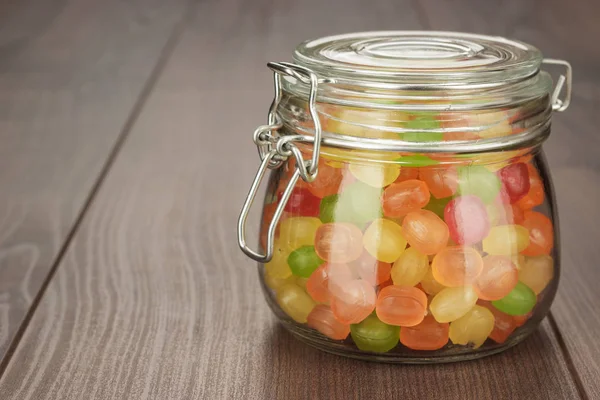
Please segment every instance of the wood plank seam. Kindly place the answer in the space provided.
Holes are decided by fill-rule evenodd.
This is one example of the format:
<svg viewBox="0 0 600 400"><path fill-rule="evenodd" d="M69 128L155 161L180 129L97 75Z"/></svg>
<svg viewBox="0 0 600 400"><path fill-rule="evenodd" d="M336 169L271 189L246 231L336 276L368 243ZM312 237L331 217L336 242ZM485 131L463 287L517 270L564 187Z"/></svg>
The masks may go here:
<svg viewBox="0 0 600 400"><path fill-rule="evenodd" d="M169 61L187 25L195 13L197 0L190 0L187 4L181 20L175 26L171 32L167 41L161 50L149 77L144 84L108 156L83 205L58 251L51 265L49 272L32 302L18 329L10 343L4 357L0 362L0 378L3 376L19 344L20 340L25 332L47 288L51 282L82 222L110 171L128 136L142 112L147 101L153 91L156 84Z"/></svg>

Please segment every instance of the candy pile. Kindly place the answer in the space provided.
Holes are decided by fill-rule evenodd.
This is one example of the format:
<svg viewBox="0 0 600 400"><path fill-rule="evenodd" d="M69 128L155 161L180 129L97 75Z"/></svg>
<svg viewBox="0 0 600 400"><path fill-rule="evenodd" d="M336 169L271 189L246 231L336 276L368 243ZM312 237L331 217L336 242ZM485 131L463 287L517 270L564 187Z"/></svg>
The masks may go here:
<svg viewBox="0 0 600 400"><path fill-rule="evenodd" d="M450 165L429 160L424 156L408 156L407 161L370 163L320 160L318 178L312 184L298 181L276 231L274 257L264 268L265 283L272 290L281 309L297 323L304 324L333 340L348 340L348 335L360 350L385 353L399 346L422 351L438 350L450 344L478 348L488 340L504 343L516 329L527 321L554 275L553 246L553 226L549 217L535 209L545 202L544 185L530 156L492 164ZM293 163L274 180L273 201L265 205L261 240L264 244L266 226L270 220ZM416 166L410 166L410 160L417 160Z"/></svg>

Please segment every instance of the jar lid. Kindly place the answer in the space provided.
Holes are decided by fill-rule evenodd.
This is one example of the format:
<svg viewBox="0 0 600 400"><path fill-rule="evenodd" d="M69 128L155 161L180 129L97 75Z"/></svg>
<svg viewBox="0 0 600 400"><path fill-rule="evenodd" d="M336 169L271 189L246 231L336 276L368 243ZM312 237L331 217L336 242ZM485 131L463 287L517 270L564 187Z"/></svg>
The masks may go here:
<svg viewBox="0 0 600 400"><path fill-rule="evenodd" d="M372 87L425 89L456 88L469 88L473 89L507 85L524 80L537 74L543 59L540 51L532 46L518 41L492 36L451 32L399 31L382 31L344 34L306 41L297 47L294 54L295 62L310 69L321 77L331 79L338 83L350 83L354 85Z"/></svg>

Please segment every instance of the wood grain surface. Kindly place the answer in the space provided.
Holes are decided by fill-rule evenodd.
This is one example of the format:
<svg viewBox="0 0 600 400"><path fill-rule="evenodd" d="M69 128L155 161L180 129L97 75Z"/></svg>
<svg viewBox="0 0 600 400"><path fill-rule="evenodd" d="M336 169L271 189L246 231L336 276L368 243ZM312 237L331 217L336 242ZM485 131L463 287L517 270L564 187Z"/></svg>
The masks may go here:
<svg viewBox="0 0 600 400"><path fill-rule="evenodd" d="M599 81L592 73L598 56L587 57L572 48L576 40L553 33L560 15L579 18L577 32L598 33L593 14L552 1L543 7L532 1L513 6L462 0L441 5L437 2L347 1L343 3L229 0L200 2L189 20L180 40L127 138L83 218L4 371L0 371L0 399L305 399L314 398L559 399L598 398L598 345L593 334L600 321L592 306L599 296L594 290L597 226L598 162L593 153L598 139L593 128L598 121ZM552 315L529 340L502 354L478 361L436 366L394 366L361 362L325 354L299 343L277 325L260 293L255 265L237 249L234 228L237 214L258 162L250 137L256 125L262 124L272 96L271 77L264 64L269 60L288 60L295 45L303 39L327 34L372 29L458 29L518 37L537 45L549 55L573 59L576 70L588 71L576 80L572 108L555 118L555 132L547 147L557 187L563 233L564 275ZM88 113L113 112L109 105L98 103ZM111 134L118 135L121 128L115 125ZM164 10L158 9L153 14L157 20ZM573 21L564 21L561 26L566 29ZM0 188L10 187L0 179ZM53 218L60 213L48 209Z"/></svg>
<svg viewBox="0 0 600 400"><path fill-rule="evenodd" d="M117 1L54 1L44 2L27 0L20 2L1 2L0 7L0 360L5 353L40 290L83 207L120 133L174 26L181 17L184 1L172 1L168 7L160 1L134 1L127 4Z"/></svg>

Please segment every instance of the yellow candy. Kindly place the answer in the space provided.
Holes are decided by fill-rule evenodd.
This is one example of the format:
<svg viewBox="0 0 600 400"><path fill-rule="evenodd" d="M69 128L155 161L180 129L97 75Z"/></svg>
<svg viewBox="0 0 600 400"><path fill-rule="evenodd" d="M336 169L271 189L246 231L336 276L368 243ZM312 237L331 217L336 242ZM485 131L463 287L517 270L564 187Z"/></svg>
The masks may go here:
<svg viewBox="0 0 600 400"><path fill-rule="evenodd" d="M302 288L304 290L306 290L306 285L308 278L298 277L296 277L296 284Z"/></svg>
<svg viewBox="0 0 600 400"><path fill-rule="evenodd" d="M476 133L483 138L492 138L512 135L512 127L508 119L508 114L502 110L497 112L486 112L478 113L473 119L477 126L487 126L487 128Z"/></svg>
<svg viewBox="0 0 600 400"><path fill-rule="evenodd" d="M286 219L280 223L280 232L279 241L283 247L287 247L293 251L298 248L303 246L314 245L315 234L317 230L322 223L319 218L311 217L294 217Z"/></svg>
<svg viewBox="0 0 600 400"><path fill-rule="evenodd" d="M495 320L493 313L485 307L476 305L463 316L450 324L449 333L450 340L455 344L462 345L472 344L475 349L481 346L486 340L494 328Z"/></svg>
<svg viewBox="0 0 600 400"><path fill-rule="evenodd" d="M417 250L411 247L404 251L395 262L391 271L391 277L394 285L405 286L415 286L422 280L429 270L429 262L427 256L418 252Z"/></svg>
<svg viewBox="0 0 600 400"><path fill-rule="evenodd" d="M483 250L488 253L494 255L505 255L509 256L519 253L524 250L529 246L529 231L525 228L519 225L500 225L492 228L487 237L483 239Z"/></svg>
<svg viewBox="0 0 600 400"><path fill-rule="evenodd" d="M435 319L439 322L442 323L454 321L465 315L476 303L478 298L474 289L470 286L464 286L460 287L456 287L446 288L440 291L433 299L430 305L430 310Z"/></svg>
<svg viewBox="0 0 600 400"><path fill-rule="evenodd" d="M532 257L525 257L525 261L521 266L519 273L519 280L529 287L537 294L543 291L552 279L554 274L553 258L545 254L540 256Z"/></svg>
<svg viewBox="0 0 600 400"><path fill-rule="evenodd" d="M300 287L294 283L287 283L277 290L276 300L285 313L298 323L306 323L308 316L316 304L308 294Z"/></svg>
<svg viewBox="0 0 600 400"><path fill-rule="evenodd" d="M363 237L363 245L367 252L380 261L391 263L397 260L404 251L406 247L407 243L406 239L402 236L402 227L393 221L385 219L376 219L365 231Z"/></svg>
<svg viewBox="0 0 600 400"><path fill-rule="evenodd" d="M290 250L281 246L279 241L275 241L274 245L273 256L270 262L265 265L265 275L270 275L271 278L276 279L284 279L289 277L293 274L287 263L287 259L292 250Z"/></svg>
<svg viewBox="0 0 600 400"><path fill-rule="evenodd" d="M376 163L368 164L350 163L349 168L350 172L359 180L373 187L380 188L384 187L394 182L398 177L400 173L400 166L388 163Z"/></svg>
<svg viewBox="0 0 600 400"><path fill-rule="evenodd" d="M286 284L289 283L293 283L295 282L294 277L291 276L291 275L285 278L276 277L269 273L265 273L264 278L265 284L270 288L276 291L281 287Z"/></svg>
<svg viewBox="0 0 600 400"><path fill-rule="evenodd" d="M432 269L428 268L427 272L420 282L421 286L426 293L430 295L436 295L446 287L434 279Z"/></svg>

